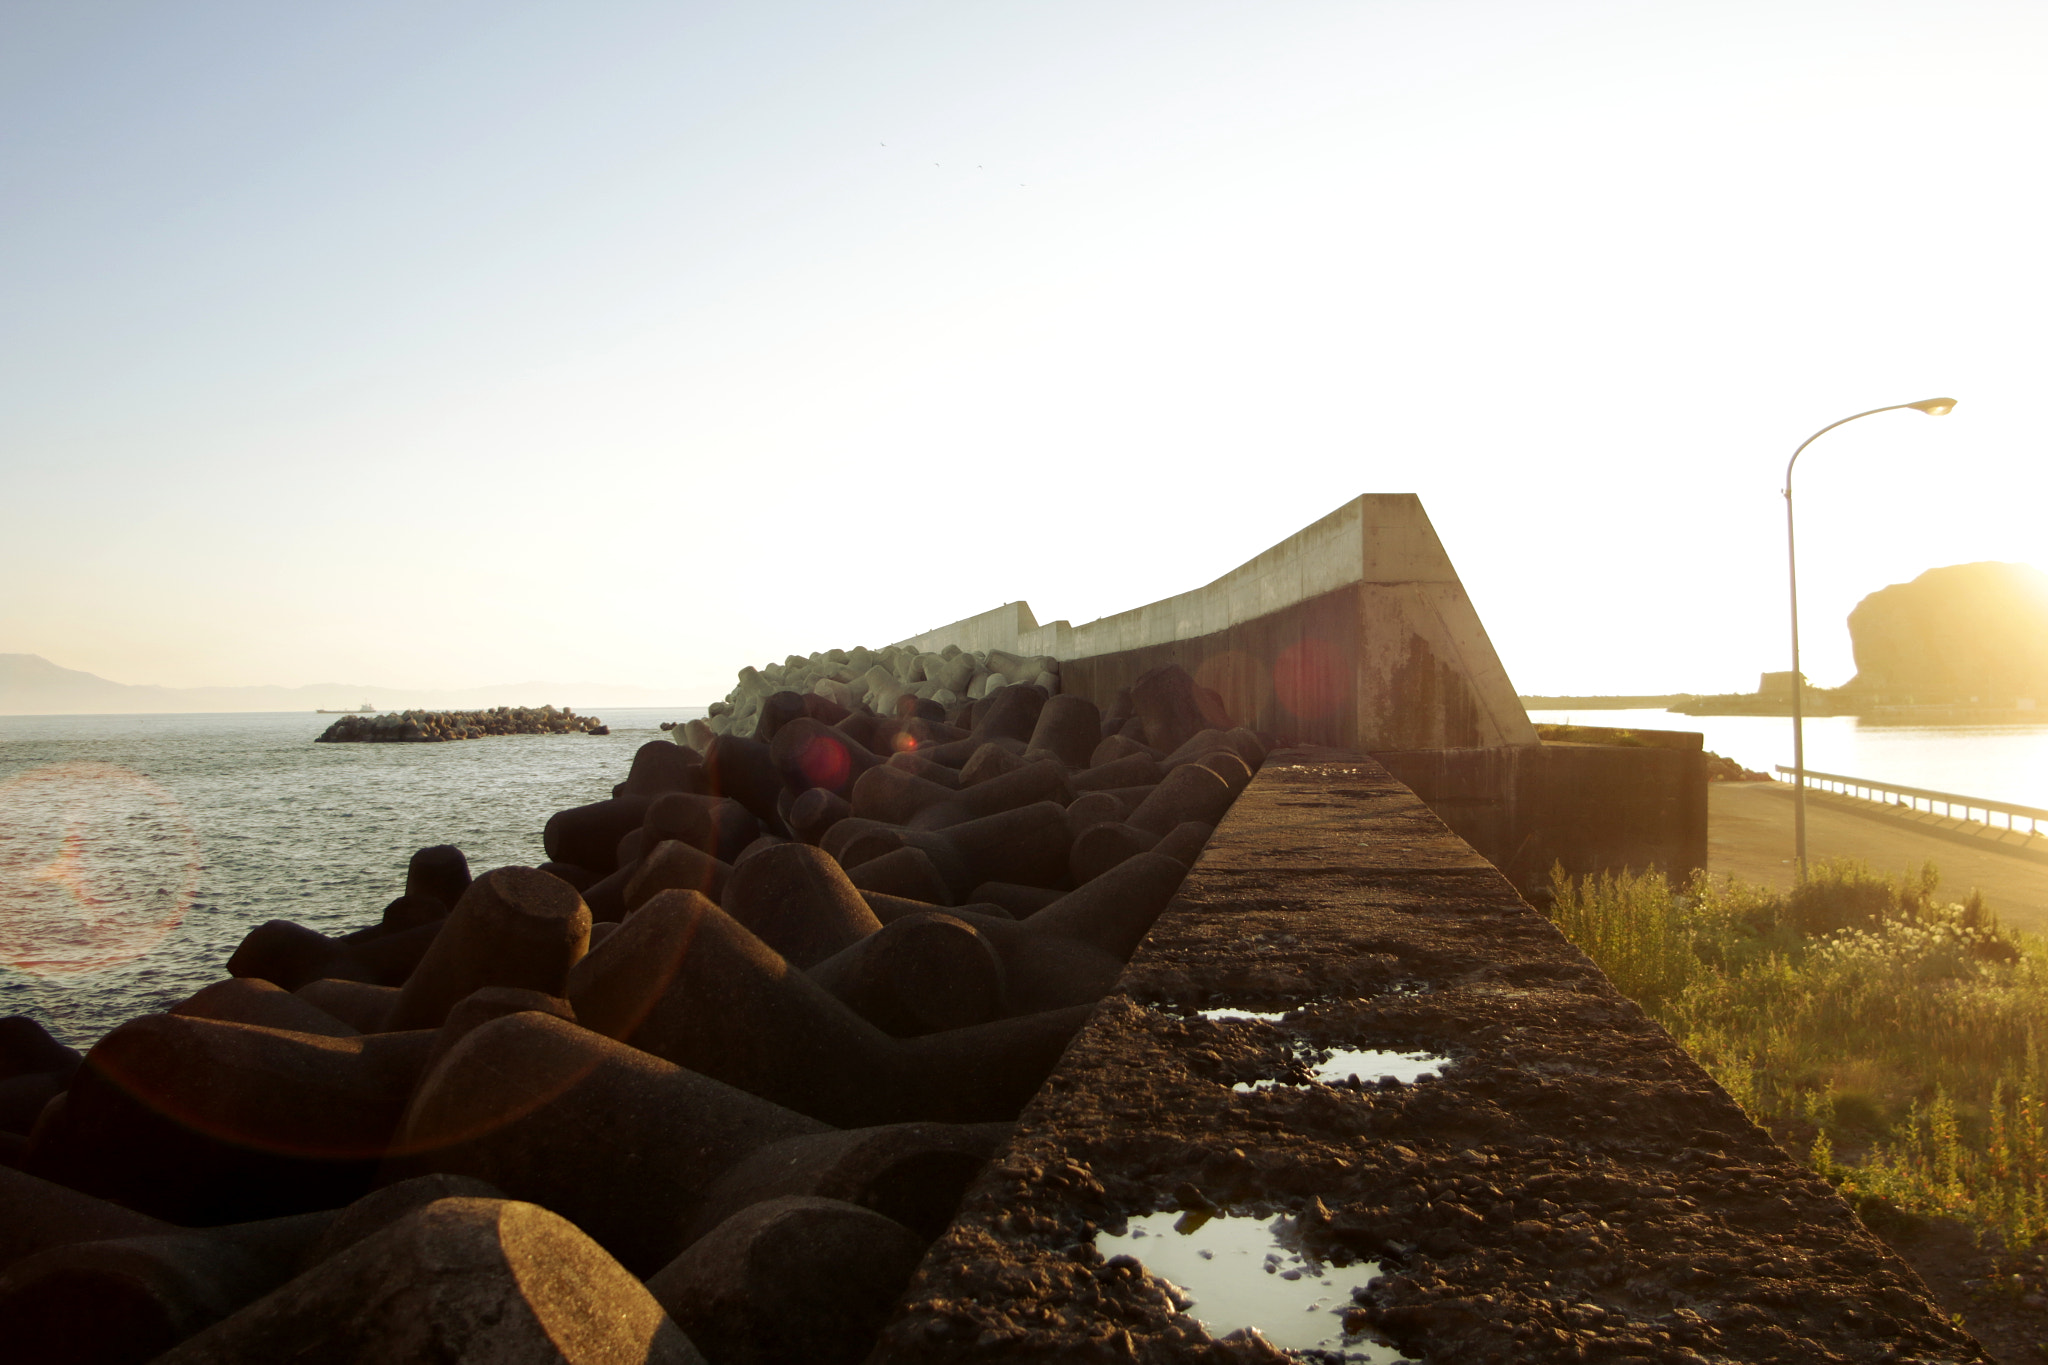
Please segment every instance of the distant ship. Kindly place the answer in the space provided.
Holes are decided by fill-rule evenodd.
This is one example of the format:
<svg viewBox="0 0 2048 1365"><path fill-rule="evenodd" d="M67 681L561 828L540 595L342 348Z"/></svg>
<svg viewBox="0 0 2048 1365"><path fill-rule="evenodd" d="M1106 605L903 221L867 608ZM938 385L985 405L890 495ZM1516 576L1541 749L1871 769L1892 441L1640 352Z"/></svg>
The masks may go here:
<svg viewBox="0 0 2048 1365"><path fill-rule="evenodd" d="M345 710L334 710L322 708L316 709L316 714L336 714L340 715L357 714L374 714L374 709L370 703L366 701L360 707L353 711Z"/></svg>

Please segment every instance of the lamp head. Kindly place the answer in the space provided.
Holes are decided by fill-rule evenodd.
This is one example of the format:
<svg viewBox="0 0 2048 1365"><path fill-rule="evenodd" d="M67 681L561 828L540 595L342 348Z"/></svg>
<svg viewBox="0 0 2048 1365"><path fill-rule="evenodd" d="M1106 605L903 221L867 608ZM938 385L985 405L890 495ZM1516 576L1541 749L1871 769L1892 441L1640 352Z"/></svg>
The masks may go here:
<svg viewBox="0 0 2048 1365"><path fill-rule="evenodd" d="M1956 400L1949 398L1934 398L1904 405L1931 415L1939 416L1948 414L1954 408Z"/></svg>

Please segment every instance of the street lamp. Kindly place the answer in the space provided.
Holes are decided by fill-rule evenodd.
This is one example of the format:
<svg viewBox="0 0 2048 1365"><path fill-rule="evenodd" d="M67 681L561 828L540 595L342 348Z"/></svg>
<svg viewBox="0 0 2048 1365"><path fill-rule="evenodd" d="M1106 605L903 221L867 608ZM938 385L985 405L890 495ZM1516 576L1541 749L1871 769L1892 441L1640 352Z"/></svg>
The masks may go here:
<svg viewBox="0 0 2048 1365"><path fill-rule="evenodd" d="M1789 461L1783 494L1787 505L1788 569L1790 577L1791 634L1792 642L1792 716L1794 723L1795 821L1796 868L1799 881L1804 882L1807 876L1806 795L1803 755L1803 679L1800 663L1797 600L1796 551L1793 515L1792 473L1800 454L1820 436L1851 421L1878 413L1909 408L1934 416L1946 415L1954 408L1956 399L1935 398L1905 404L1891 405L1854 414L1824 427L1802 442Z"/></svg>

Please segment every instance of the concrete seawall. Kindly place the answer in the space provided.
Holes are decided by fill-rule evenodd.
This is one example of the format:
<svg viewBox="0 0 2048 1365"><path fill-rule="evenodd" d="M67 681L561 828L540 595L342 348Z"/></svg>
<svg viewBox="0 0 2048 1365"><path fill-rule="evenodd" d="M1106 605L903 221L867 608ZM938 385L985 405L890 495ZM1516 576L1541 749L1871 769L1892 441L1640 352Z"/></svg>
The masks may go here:
<svg viewBox="0 0 2048 1365"><path fill-rule="evenodd" d="M1061 658L1063 686L1101 703L1148 668L1175 662L1221 694L1232 716L1255 727L1306 741L1374 749L1534 745L1538 738L1418 498L1411 494L1362 495L1206 586L1076 627L1063 620L1040 626L1027 603L1014 602L902 641L922 649L1000 650Z"/></svg>
<svg viewBox="0 0 2048 1365"><path fill-rule="evenodd" d="M1576 876L1623 868L1659 870L1680 879L1708 865L1707 765L1698 734L1668 735L1691 740L1690 746L1623 747L1594 744L1546 743L1541 746L1377 752L1373 757L1424 800L1453 831L1475 847L1526 895L1545 887L1556 865Z"/></svg>
<svg viewBox="0 0 2048 1365"><path fill-rule="evenodd" d="M1364 1352L1426 1361L1984 1361L1986 1357L1827 1185L1790 1160L1698 1066L1415 796L1364 755L1323 750L1276 752L1229 812L1200 861L918 1272L872 1359L891 1362L1280 1360L1266 1342L1231 1332L1255 1327L1281 1345ZM1234 1227L1258 1245L1167 1273L1177 1242ZM1376 1079L1396 1055L1433 1054L1438 1074L1404 1083ZM1151 1240L1110 1240L1162 1210ZM1289 1281L1260 1262L1267 1255L1299 1272ZM1192 1283L1221 1268L1225 1283Z"/></svg>
<svg viewBox="0 0 2048 1365"><path fill-rule="evenodd" d="M920 649L1000 650L1062 659L1061 687L1105 706L1148 669L1175 663L1218 692L1234 719L1287 740L1365 750L1380 758L1451 826L1526 892L1536 891L1556 865L1575 875L1653 866L1679 879L1706 865L1705 765L1697 735L1672 735L1669 746L1542 745L1420 502L1408 493L1359 497L1205 587L1077 627L1062 620L1039 626L1028 604L1017 601L905 640Z"/></svg>

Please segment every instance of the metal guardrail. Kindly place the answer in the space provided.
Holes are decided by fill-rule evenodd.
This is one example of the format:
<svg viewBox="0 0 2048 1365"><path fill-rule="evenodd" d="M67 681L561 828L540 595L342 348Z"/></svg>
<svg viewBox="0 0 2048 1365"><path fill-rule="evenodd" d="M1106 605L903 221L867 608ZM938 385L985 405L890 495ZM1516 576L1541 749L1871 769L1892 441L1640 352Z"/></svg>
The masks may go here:
<svg viewBox="0 0 2048 1365"><path fill-rule="evenodd" d="M1930 815L1937 804L1942 806L1941 814L1953 818L1956 809L1961 808L1965 821L1974 818L1970 813L1976 809L1984 812L1983 824L1994 829L1991 818L1994 813L2005 815L2007 831L2016 830L2015 819L2024 818L2029 821L2031 835L2040 835L2040 823L2048 820L2048 809L2041 808L1840 775L1815 772L1810 769L1804 773L1808 786L1887 804L1907 804L1914 810L1920 809L1919 801L1926 801ZM1777 773L1792 775L1795 769L1776 764ZM1877 793L1905 799L1885 802Z"/></svg>

